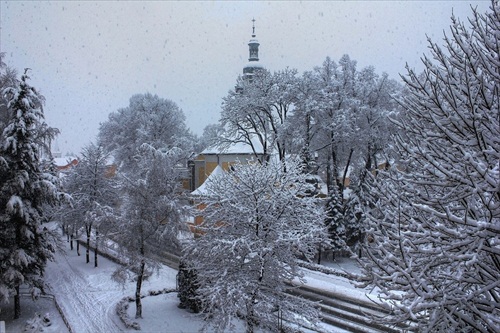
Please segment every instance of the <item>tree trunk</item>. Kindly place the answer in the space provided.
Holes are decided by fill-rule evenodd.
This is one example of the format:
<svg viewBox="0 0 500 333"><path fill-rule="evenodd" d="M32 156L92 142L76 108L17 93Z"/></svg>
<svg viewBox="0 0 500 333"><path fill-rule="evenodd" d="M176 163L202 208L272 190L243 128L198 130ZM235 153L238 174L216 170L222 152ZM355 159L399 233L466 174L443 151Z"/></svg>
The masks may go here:
<svg viewBox="0 0 500 333"><path fill-rule="evenodd" d="M137 278L136 290L135 295L136 309L136 313L135 318L142 318L142 311L141 294L141 290L144 273L145 266L145 262L142 258L139 272Z"/></svg>
<svg viewBox="0 0 500 333"><path fill-rule="evenodd" d="M91 230L87 229L87 240L86 245L87 243L86 254L86 263L89 263L90 261L90 231Z"/></svg>
<svg viewBox="0 0 500 333"><path fill-rule="evenodd" d="M347 177L348 170L351 160L353 153L353 148L351 148L349 154L347 162L344 170L341 187L340 188L341 200L342 204L344 200L344 194L343 196L345 185L345 181Z"/></svg>
<svg viewBox="0 0 500 333"><path fill-rule="evenodd" d="M246 333L254 333L254 328L256 325L255 313L254 309L255 297L255 293L253 294L249 302L247 304L247 308L246 327Z"/></svg>
<svg viewBox="0 0 500 333"><path fill-rule="evenodd" d="M70 246L71 252L74 248L74 243L73 245L74 237L73 233L71 233L70 240Z"/></svg>
<svg viewBox="0 0 500 333"><path fill-rule="evenodd" d="M16 292L14 296L14 319L16 319L20 318L21 313L20 298L20 287L16 285L15 290Z"/></svg>
<svg viewBox="0 0 500 333"><path fill-rule="evenodd" d="M247 322L246 333L254 333L254 322L253 318L247 318Z"/></svg>
<svg viewBox="0 0 500 333"><path fill-rule="evenodd" d="M372 166L372 156L370 147L368 147L367 159L365 165L365 169L369 171L370 171L370 170Z"/></svg>
<svg viewBox="0 0 500 333"><path fill-rule="evenodd" d="M326 169L326 180L328 192L330 192L330 190L333 186L332 172L331 169L331 157L332 156L328 155Z"/></svg>
<svg viewBox="0 0 500 333"><path fill-rule="evenodd" d="M98 248L99 234L97 230L96 231L96 240L95 244L94 259L95 264L94 267L98 267Z"/></svg>
<svg viewBox="0 0 500 333"><path fill-rule="evenodd" d="M331 141L330 153L331 155L331 163L332 181L334 181L339 187L339 183L338 174L339 176L338 167L336 150L334 144L334 133L332 132L330 133Z"/></svg>
<svg viewBox="0 0 500 333"><path fill-rule="evenodd" d="M321 260L322 248L321 244L319 244L318 249L318 259L317 264L319 265L321 264Z"/></svg>
<svg viewBox="0 0 500 333"><path fill-rule="evenodd" d="M77 253L79 257L80 255L80 243L77 239L76 243L77 247L76 245L77 249Z"/></svg>
<svg viewBox="0 0 500 333"><path fill-rule="evenodd" d="M285 330L283 328L283 317L281 309L280 309L278 305L278 310L277 314L278 318L278 332L285 332Z"/></svg>

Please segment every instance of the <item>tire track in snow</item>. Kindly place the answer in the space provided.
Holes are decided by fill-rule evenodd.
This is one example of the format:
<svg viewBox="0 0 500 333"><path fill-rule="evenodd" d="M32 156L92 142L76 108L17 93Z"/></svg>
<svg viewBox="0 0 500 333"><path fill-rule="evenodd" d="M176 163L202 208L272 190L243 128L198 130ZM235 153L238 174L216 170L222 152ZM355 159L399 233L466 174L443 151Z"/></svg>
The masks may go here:
<svg viewBox="0 0 500 333"><path fill-rule="evenodd" d="M74 331L80 333L86 332L90 333L101 332L119 332L124 330L114 322L112 311L115 303L120 297L117 293L109 290L104 290L92 287L79 271L73 267L66 256L60 254L56 254L57 263L51 263L46 272L47 279L49 283L52 292L57 298Z"/></svg>

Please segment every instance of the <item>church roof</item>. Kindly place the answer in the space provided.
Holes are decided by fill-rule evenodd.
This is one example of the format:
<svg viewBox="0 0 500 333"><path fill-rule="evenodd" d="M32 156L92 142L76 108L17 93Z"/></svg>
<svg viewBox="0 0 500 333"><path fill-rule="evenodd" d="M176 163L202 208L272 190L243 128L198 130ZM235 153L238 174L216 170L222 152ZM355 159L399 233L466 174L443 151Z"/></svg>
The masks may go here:
<svg viewBox="0 0 500 333"><path fill-rule="evenodd" d="M221 166L217 165L216 167L208 177L203 184L198 187L197 189L192 192L191 191L191 195L198 196L204 196L208 195L207 186L209 184L215 180L216 179L223 176L225 173Z"/></svg>
<svg viewBox="0 0 500 333"><path fill-rule="evenodd" d="M265 68L265 67L261 62L257 61L250 61L243 67L246 68Z"/></svg>

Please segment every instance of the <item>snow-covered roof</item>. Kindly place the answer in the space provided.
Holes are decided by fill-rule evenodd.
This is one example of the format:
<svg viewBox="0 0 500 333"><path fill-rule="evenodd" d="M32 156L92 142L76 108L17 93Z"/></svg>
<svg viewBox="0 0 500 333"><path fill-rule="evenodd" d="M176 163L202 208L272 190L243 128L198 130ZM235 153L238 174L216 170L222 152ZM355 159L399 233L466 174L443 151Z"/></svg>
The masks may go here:
<svg viewBox="0 0 500 333"><path fill-rule="evenodd" d="M224 145L215 145L207 148L200 153L203 155L210 155L231 154L237 155L242 154L255 154L250 144L242 142L236 142L226 146ZM255 153L259 154L263 154L263 149L262 145L258 139L254 137L251 140L253 146L255 150Z"/></svg>
<svg viewBox="0 0 500 333"><path fill-rule="evenodd" d="M257 61L250 61L243 67L246 68L265 68L265 67L261 62Z"/></svg>
<svg viewBox="0 0 500 333"><path fill-rule="evenodd" d="M225 174L225 172L222 168L221 166L217 165L216 167L202 185L200 185L197 189L192 192L191 191L191 195L198 196L205 196L208 194L207 189L207 184L209 184L217 178L220 177Z"/></svg>
<svg viewBox="0 0 500 333"><path fill-rule="evenodd" d="M59 167L63 167L68 165L72 163L75 159L76 160L78 159L75 157L70 157L66 156L68 157L59 157L52 159L54 160L54 164Z"/></svg>

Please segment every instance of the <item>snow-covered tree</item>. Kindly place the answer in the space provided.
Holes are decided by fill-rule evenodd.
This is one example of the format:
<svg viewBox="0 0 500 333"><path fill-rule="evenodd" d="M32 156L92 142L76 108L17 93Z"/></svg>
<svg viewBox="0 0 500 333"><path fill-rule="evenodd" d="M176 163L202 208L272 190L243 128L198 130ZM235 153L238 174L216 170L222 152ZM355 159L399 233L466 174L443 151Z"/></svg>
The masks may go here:
<svg viewBox="0 0 500 333"><path fill-rule="evenodd" d="M43 97L28 83L27 69L15 87L5 88L2 93L8 103L9 119L0 139L0 301L6 301L10 293L14 291L14 318L20 317L20 302L19 287L24 284L30 287L33 295L37 295L43 288L43 275L47 260L52 259L55 248L55 237L45 223L51 207L57 204L61 195L58 187L59 181L55 175L43 169L41 153L49 153L46 144L57 130L47 131L42 110Z"/></svg>
<svg viewBox="0 0 500 333"><path fill-rule="evenodd" d="M294 128L307 133L304 148L317 156L316 161L319 174L324 176L329 190L340 193L340 200L336 203L343 213L342 223L345 228L343 232L349 245L356 247L363 236L363 221L360 204L366 202L364 187L366 179L363 175L374 170L377 166L388 154L390 146L389 138L395 127L388 120L388 115L397 115L400 108L395 98L401 95L402 86L384 74L378 75L372 65L358 71L356 61L344 54L338 63L327 57L321 66L315 68L313 72L304 74L297 88L299 100L295 114L301 121L295 123ZM344 201L344 189L349 185L349 196ZM329 193L330 199L334 199L338 193ZM296 133L294 137L301 137L301 133Z"/></svg>
<svg viewBox="0 0 500 333"><path fill-rule="evenodd" d="M316 78L313 72L305 72L301 78L297 79L295 89L296 101L294 105L294 112L289 118L290 135L288 144L290 152L295 153L300 152L306 168L306 172L318 173L318 168L316 158L318 154L317 150L324 144L320 141L318 136L319 130L318 122L320 121L319 112L318 101L320 93Z"/></svg>
<svg viewBox="0 0 500 333"><path fill-rule="evenodd" d="M9 87L14 87L16 84L18 75L15 70L7 66L3 61L5 54L4 52L0 52L0 92ZM6 126L9 119L9 114L10 110L7 106L8 102L4 97L3 94L0 94L0 135Z"/></svg>
<svg viewBox="0 0 500 333"><path fill-rule="evenodd" d="M500 4L492 0L491 10L483 15L474 10L469 25L453 17L449 35L445 36L443 48L429 40L431 56L422 58L426 69L419 75L409 69L405 81L409 95L401 101L404 110L397 124L402 130L395 139L399 156L396 166L389 171L380 173L371 189L373 206L367 212L370 223L367 231L371 241L366 243L361 282L380 288L380 296L393 310L390 317L382 319L391 323L412 321L421 332L500 332L500 103Z"/></svg>
<svg viewBox="0 0 500 333"><path fill-rule="evenodd" d="M139 149L143 144L147 144L157 149L181 148L188 152L192 152L192 146L195 140L185 125L185 115L173 101L148 94L138 94L131 97L129 106L110 114L108 120L101 125L99 135L99 140L107 152L111 152L121 171L134 170L137 166L136 161L140 159Z"/></svg>
<svg viewBox="0 0 500 333"><path fill-rule="evenodd" d="M384 160L379 159L383 156L385 158L388 153L391 135L396 131L395 126L388 120L389 116L396 117L400 108L397 102L397 98L401 96L402 90L401 85L394 80L390 79L386 72L378 76L373 66L368 66L357 73L356 92L356 96L359 102L355 109L356 129L354 135L351 139L355 144L351 148L357 153L359 162L354 161L356 170L360 170L363 166L367 171L375 170Z"/></svg>
<svg viewBox="0 0 500 333"><path fill-rule="evenodd" d="M83 227L87 238L86 263L90 263L90 240L93 232L96 236L96 247L95 252L97 252L99 229L106 230L110 230L113 212L113 208L117 203L118 199L117 188L117 181L109 172L108 166L109 158L109 154L105 153L102 146L91 143L83 148L79 162L71 171L64 181L65 189L72 197L72 207L65 209L69 211L66 216L76 221L78 227ZM95 256L95 267L97 267L97 256Z"/></svg>
<svg viewBox="0 0 500 333"><path fill-rule="evenodd" d="M140 158L137 162L141 172L122 174L122 189L124 193L122 208L123 214L120 219L120 231L114 238L120 245L128 261L127 265L119 267L112 277L119 282L125 283L131 273L136 283L135 299L136 305L136 318L142 318L141 290L143 281L155 271L159 269L161 251L166 249L168 245L177 244L179 233L186 227L185 216L187 209L182 198L182 194L179 164L184 158L184 153L177 148L162 152L149 145L145 144L139 150Z"/></svg>
<svg viewBox="0 0 500 333"><path fill-rule="evenodd" d="M297 257L313 258L316 253L318 243L327 238L323 210L316 197L302 196L306 187L305 176L301 171L300 161L289 161L285 172L281 162L240 164L234 165L234 171L218 176L206 186L208 193L204 201L208 205L203 211L204 223L199 227L202 234L185 246L184 258L187 268L196 270L199 297L208 322L207 327L223 330L231 326L235 318L243 318L248 333L258 329L279 331L278 315L293 323L308 320L315 322L318 318L318 312L311 302L285 293L288 281L299 279L303 276L297 264Z"/></svg>
<svg viewBox="0 0 500 333"><path fill-rule="evenodd" d="M202 312L202 305L201 301L198 297L199 286L197 282L197 274L195 269L189 269L182 260L179 264L179 268L177 278L177 284L179 303L179 308L187 308L196 313Z"/></svg>
<svg viewBox="0 0 500 333"><path fill-rule="evenodd" d="M335 183L329 191L329 195L326 206L326 213L325 224L326 224L331 242L331 247L335 257L335 251L338 251L344 249L346 242L346 224L344 214L344 207L342 197L338 188Z"/></svg>
<svg viewBox="0 0 500 333"><path fill-rule="evenodd" d="M266 158L275 153L283 160L289 151L288 146L291 133L289 129L287 119L292 112L295 96L294 92L297 70L288 68L284 70L271 73L266 70L260 70L253 74L252 81L239 77L237 83L238 89L229 92L228 96L224 98L220 122L226 132L226 140L245 143L253 147L253 139L256 138L260 143Z"/></svg>
<svg viewBox="0 0 500 333"><path fill-rule="evenodd" d="M314 100L309 103L316 111L318 138L321 143L319 151L320 164L325 170L327 178L327 184L330 188L334 182L338 182L339 187L343 186L337 179L342 165L345 165L347 152L351 147L351 141L354 136L353 134L356 130L356 114L352 109L358 104L355 98L356 61L350 59L349 55L344 55L338 63L327 57L321 66L315 68L313 73L314 77L312 83L315 84L317 92L314 96Z"/></svg>
<svg viewBox="0 0 500 333"><path fill-rule="evenodd" d="M194 152L200 152L204 150L204 149L208 147L217 145L221 143L220 138L224 135L224 130L223 126L217 123L218 124L210 124L204 127L202 136L197 139L197 142L194 148Z"/></svg>
<svg viewBox="0 0 500 333"><path fill-rule="evenodd" d="M367 228L365 215L362 208L368 208L371 202L367 191L370 186L366 183L370 181L365 179L367 178L362 177L356 183L349 186L353 189L348 198L343 203L343 214L345 229L345 242L351 249L357 252L360 258L362 254L361 249L361 244L363 241L366 234L366 228ZM359 173L368 177L369 177L369 171L365 169L361 169Z"/></svg>
<svg viewBox="0 0 500 333"><path fill-rule="evenodd" d="M336 181L342 193L344 188L344 179L351 166L356 172L362 168L371 170L377 167L377 155L385 152L389 146L388 142L393 128L388 120L387 116L398 112L398 106L394 97L400 95L401 87L396 81L389 79L387 74L378 75L372 65L360 70L356 68L356 61L351 59L348 55L344 55L337 63L328 57L321 66L314 69L314 79L311 83L316 85L317 94L312 95L309 107L317 110L314 112L316 120L313 131L316 137L321 166L326 169L328 187Z"/></svg>

